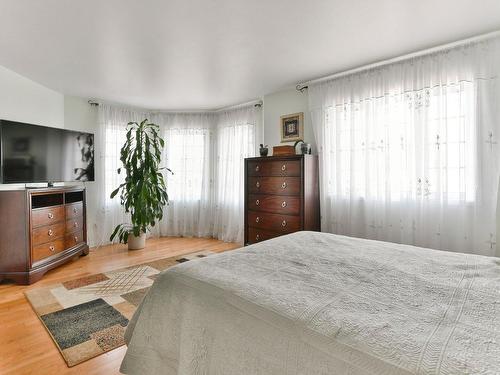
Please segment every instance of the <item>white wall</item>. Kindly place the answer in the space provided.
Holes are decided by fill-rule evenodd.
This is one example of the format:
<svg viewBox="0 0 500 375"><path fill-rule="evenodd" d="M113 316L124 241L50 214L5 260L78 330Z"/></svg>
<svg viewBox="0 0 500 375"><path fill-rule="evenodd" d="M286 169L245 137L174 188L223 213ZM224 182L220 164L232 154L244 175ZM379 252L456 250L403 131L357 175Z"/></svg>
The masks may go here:
<svg viewBox="0 0 500 375"><path fill-rule="evenodd" d="M0 67L0 119L29 123L48 126L62 128L64 127L64 95L45 87L1 66ZM13 189L20 189L24 188L24 184L0 184L0 190Z"/></svg>
<svg viewBox="0 0 500 375"><path fill-rule="evenodd" d="M64 126L64 96L57 92L47 88L1 66L0 67L0 118L3 119L61 128Z"/></svg>
<svg viewBox="0 0 500 375"><path fill-rule="evenodd" d="M264 143L269 145L271 155L273 146L294 143L281 143L280 116L300 112L304 112L304 142L312 144L312 151L315 155L317 152L310 118L307 92L301 93L294 89L274 93L264 96L263 100L264 134Z"/></svg>
<svg viewBox="0 0 500 375"><path fill-rule="evenodd" d="M97 109L89 105L86 99L67 96L45 87L5 68L0 65L0 119L23 122L46 126L76 130L93 133L97 136L95 141L98 145L97 116ZM91 240L94 236L92 234L94 229L90 223L97 223L97 194L94 182L84 183L87 189L88 235ZM0 190L25 189L25 184L0 184ZM99 163L98 153L95 157L96 163ZM91 241L90 245L95 245Z"/></svg>
<svg viewBox="0 0 500 375"><path fill-rule="evenodd" d="M97 107L89 105L88 100L80 97L66 96L64 98L64 127L68 129L92 133L97 133Z"/></svg>
<svg viewBox="0 0 500 375"><path fill-rule="evenodd" d="M78 97L64 96L64 127L68 129L86 132L94 134L94 154L96 178L98 178L97 173L100 161L99 139L99 135L97 117L97 107L90 106L87 99ZM95 238L96 228L98 222L98 195L96 182L85 182L87 205L87 232L88 242L91 247L98 245Z"/></svg>

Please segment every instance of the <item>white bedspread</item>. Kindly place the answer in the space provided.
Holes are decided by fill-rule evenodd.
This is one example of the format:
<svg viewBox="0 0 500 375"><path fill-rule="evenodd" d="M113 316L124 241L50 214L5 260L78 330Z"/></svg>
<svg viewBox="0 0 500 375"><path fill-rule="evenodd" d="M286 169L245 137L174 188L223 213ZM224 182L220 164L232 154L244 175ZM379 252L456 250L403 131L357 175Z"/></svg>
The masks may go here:
<svg viewBox="0 0 500 375"><path fill-rule="evenodd" d="M129 324L126 334L128 349L120 369L127 374L235 375L274 374L312 375L324 374L500 374L500 259L439 251L313 232L299 232L234 251L184 263L163 272L157 279Z"/></svg>

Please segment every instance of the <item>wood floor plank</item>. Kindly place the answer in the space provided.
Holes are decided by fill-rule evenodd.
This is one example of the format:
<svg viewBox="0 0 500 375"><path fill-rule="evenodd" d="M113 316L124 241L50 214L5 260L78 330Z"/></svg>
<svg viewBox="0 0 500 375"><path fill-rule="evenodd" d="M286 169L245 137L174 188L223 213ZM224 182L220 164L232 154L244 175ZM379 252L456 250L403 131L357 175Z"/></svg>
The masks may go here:
<svg viewBox="0 0 500 375"><path fill-rule="evenodd" d="M157 239L149 239L145 249L136 251L128 251L125 245L112 245L91 249L90 254L50 271L38 282L30 286L20 286L4 283L0 285L0 374L5 375L35 375L55 374L59 375L72 374L105 375L119 374L119 367L126 350L125 346L116 349L82 363L69 369L49 335L24 296L24 291L84 276L116 269L172 256L187 254L195 251L208 250L216 252L221 252L241 247L234 243L225 243L214 239L165 237Z"/></svg>

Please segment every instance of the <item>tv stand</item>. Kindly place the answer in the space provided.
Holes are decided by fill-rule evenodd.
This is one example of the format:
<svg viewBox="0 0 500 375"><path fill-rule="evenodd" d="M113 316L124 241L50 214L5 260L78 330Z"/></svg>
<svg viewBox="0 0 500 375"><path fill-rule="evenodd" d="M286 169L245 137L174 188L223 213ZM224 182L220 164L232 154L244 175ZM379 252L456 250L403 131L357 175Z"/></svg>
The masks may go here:
<svg viewBox="0 0 500 375"><path fill-rule="evenodd" d="M88 255L89 249L87 244L86 223L86 210L85 187L63 187L34 188L23 190L0 191L0 279L10 279L19 284L31 284L37 281L49 270L82 255Z"/></svg>

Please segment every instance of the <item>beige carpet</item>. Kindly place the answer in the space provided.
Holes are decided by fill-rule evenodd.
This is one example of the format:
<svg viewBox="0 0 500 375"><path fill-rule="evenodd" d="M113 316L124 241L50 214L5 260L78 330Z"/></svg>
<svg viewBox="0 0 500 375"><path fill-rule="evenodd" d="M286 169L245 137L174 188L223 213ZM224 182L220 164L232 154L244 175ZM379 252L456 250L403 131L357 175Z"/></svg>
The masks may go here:
<svg viewBox="0 0 500 375"><path fill-rule="evenodd" d="M213 254L209 251L201 251L186 255L161 259L104 273L95 274L29 291L25 294L37 315L51 336L67 364L70 367L123 345L125 329L133 314L152 284L155 278L161 271L183 262Z"/></svg>

